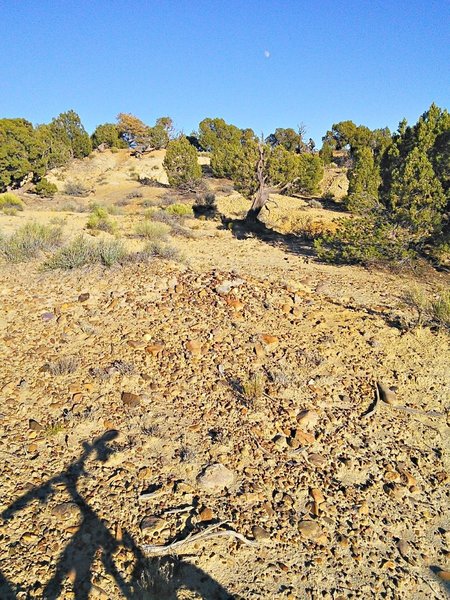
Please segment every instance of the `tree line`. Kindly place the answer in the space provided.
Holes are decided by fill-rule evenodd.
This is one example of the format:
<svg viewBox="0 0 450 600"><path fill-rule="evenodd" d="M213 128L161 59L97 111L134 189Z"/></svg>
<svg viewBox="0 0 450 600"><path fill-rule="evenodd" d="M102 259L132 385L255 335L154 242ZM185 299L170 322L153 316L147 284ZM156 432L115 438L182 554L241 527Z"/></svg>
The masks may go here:
<svg viewBox="0 0 450 600"><path fill-rule="evenodd" d="M77 113L72 110L62 113L48 124L34 126L24 119L0 119L0 191L17 187L30 178L36 185L35 191L44 195L52 193L51 186L45 179L45 173L52 168L66 165L71 159L86 157L95 148L129 148L138 153L165 148L167 152L164 161L170 185L195 189L203 176L197 159L198 151L209 152L212 176L233 179L236 190L252 202L246 221L256 222L272 191L287 194L317 195L325 166L336 161L348 168L349 188L345 203L348 210L359 217L343 221L335 235L322 237L315 243L320 257L327 259L361 262L375 258L402 259L414 252L424 252L430 246L448 247L450 196L450 114L433 104L413 126L401 120L397 132L391 133L388 128L374 129L348 121L336 122L323 138L321 150L317 151L312 140L304 141L304 129L278 128L266 138L256 135L252 129L242 129L219 118L205 118L191 135L176 134L171 117L160 117L151 127L132 114L119 113L116 123L99 124L91 136L86 132Z"/></svg>

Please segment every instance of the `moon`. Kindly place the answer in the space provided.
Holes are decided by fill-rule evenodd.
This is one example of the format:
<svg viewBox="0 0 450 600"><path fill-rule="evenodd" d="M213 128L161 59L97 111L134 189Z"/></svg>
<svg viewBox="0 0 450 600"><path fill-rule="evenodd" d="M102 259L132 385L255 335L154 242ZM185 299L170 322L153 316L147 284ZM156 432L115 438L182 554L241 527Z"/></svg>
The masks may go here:
<svg viewBox="0 0 450 600"><path fill-rule="evenodd" d="M267 50L264 50L264 55L266 59L270 58L271 55L269 50L265 49Z"/></svg>

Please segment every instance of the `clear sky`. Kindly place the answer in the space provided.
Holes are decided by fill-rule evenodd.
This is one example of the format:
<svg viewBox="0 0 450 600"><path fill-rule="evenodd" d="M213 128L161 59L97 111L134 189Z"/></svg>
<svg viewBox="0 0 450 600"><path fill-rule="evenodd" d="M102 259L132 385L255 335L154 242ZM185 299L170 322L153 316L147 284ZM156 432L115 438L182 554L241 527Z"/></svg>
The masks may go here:
<svg viewBox="0 0 450 600"><path fill-rule="evenodd" d="M63 110L75 109L89 133L100 123L113 122L119 112L132 112L150 125L160 116L171 115L177 128L190 133L204 117L220 117L241 127L250 127L267 135L277 127L294 127L303 122L317 143L334 122L349 119L372 128L387 126L394 130L403 116L413 123L433 102L450 109L450 0L1 0L0 69L0 117L24 117L34 123L48 122Z"/></svg>

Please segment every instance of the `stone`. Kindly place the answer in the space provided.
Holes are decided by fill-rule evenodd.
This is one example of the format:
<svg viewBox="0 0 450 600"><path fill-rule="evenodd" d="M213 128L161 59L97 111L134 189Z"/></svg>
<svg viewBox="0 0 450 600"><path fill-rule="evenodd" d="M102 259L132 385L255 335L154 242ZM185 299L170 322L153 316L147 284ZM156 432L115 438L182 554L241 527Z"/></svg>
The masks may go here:
<svg viewBox="0 0 450 600"><path fill-rule="evenodd" d="M258 541L266 541L270 539L270 534L268 531L261 527L256 525L252 527L252 534L255 540Z"/></svg>
<svg viewBox="0 0 450 600"><path fill-rule="evenodd" d="M158 533L162 531L168 527L168 523L163 519L153 516L147 516L142 519L140 526L141 531L145 532L151 535Z"/></svg>
<svg viewBox="0 0 450 600"><path fill-rule="evenodd" d="M83 293L78 296L78 301L81 303L85 302L90 299L90 295L87 291L86 293Z"/></svg>
<svg viewBox="0 0 450 600"><path fill-rule="evenodd" d="M316 521L304 520L299 523L298 528L301 535L307 539L312 541L316 541L322 537L323 533L322 529Z"/></svg>
<svg viewBox="0 0 450 600"><path fill-rule="evenodd" d="M384 383L382 382L377 382L377 384L380 394L381 400L390 405L395 405L396 403L396 393Z"/></svg>
<svg viewBox="0 0 450 600"><path fill-rule="evenodd" d="M278 337L266 334L261 335L261 340L266 350L272 351L273 350L279 345L279 341Z"/></svg>
<svg viewBox="0 0 450 600"><path fill-rule="evenodd" d="M313 429L317 425L319 418L318 413L312 410L307 410L307 409L300 412L297 416L297 421L299 425L303 428L308 429Z"/></svg>
<svg viewBox="0 0 450 600"><path fill-rule="evenodd" d="M306 445L314 443L315 439L313 435L306 432L300 429L297 429L295 433L295 439L302 445Z"/></svg>
<svg viewBox="0 0 450 600"><path fill-rule="evenodd" d="M199 514L199 521L203 522L207 522L212 520L213 518L214 520L214 514L212 510L212 509L205 507Z"/></svg>
<svg viewBox="0 0 450 600"><path fill-rule="evenodd" d="M235 476L233 472L223 465L219 463L216 463L205 468L197 477L197 484L202 488L208 491L213 491L222 489L231 486L235 480Z"/></svg>
<svg viewBox="0 0 450 600"><path fill-rule="evenodd" d="M29 419L29 429L33 431L42 431L44 430L44 426L34 419Z"/></svg>
<svg viewBox="0 0 450 600"><path fill-rule="evenodd" d="M141 396L133 393L127 392L122 392L121 398L124 405L132 408L135 407L139 406L141 402Z"/></svg>
<svg viewBox="0 0 450 600"><path fill-rule="evenodd" d="M311 488L310 492L312 497L317 504L319 505L325 502L325 498L322 492L319 488Z"/></svg>
<svg viewBox="0 0 450 600"><path fill-rule="evenodd" d="M147 353L153 356L157 356L163 351L164 347L162 344L151 344L145 347L145 349Z"/></svg>
<svg viewBox="0 0 450 600"><path fill-rule="evenodd" d="M75 517L80 515L80 510L78 506L75 502L68 501L64 502L58 504L52 508L51 514L56 517L61 518L67 519Z"/></svg>
<svg viewBox="0 0 450 600"><path fill-rule="evenodd" d="M55 314L54 314L50 312L46 312L42 314L41 317L44 322L47 322L52 320L55 318Z"/></svg>
<svg viewBox="0 0 450 600"><path fill-rule="evenodd" d="M317 467L322 467L326 462L326 458L321 455L317 453L312 453L308 455L308 461L312 464Z"/></svg>
<svg viewBox="0 0 450 600"><path fill-rule="evenodd" d="M186 350L192 354L194 356L200 356L202 352L202 343L198 340L189 340L186 344Z"/></svg>

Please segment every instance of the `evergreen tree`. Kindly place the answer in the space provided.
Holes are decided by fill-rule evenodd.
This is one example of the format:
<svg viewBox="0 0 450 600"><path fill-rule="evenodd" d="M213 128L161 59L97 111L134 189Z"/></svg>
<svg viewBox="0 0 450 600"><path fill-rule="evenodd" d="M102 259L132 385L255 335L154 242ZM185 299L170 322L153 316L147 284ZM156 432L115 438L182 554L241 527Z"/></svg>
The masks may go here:
<svg viewBox="0 0 450 600"><path fill-rule="evenodd" d="M201 178L201 166L198 164L197 153L195 149L184 136L169 142L163 164L168 176L169 184L176 187L185 184L197 183Z"/></svg>
<svg viewBox="0 0 450 600"><path fill-rule="evenodd" d="M110 123L106 123L104 124L98 125L91 137L93 148L97 148L103 144L110 148L126 148L126 143L120 137L118 128L116 124Z"/></svg>
<svg viewBox="0 0 450 600"><path fill-rule="evenodd" d="M391 204L393 212L393 218L413 232L419 240L437 231L442 223L442 212L447 201L441 184L436 176L431 163L425 151L419 147L415 147L408 155L401 168L394 172L391 189Z"/></svg>
<svg viewBox="0 0 450 600"><path fill-rule="evenodd" d="M217 118L207 118L199 123L199 142L203 149L207 151L212 151L219 146L225 143L240 144L243 136L243 131L231 124L227 124L223 119Z"/></svg>
<svg viewBox="0 0 450 600"><path fill-rule="evenodd" d="M43 157L45 148L41 141L37 136L32 124L25 120L26 119L0 119L0 190L4 190L8 187L16 187L20 185L25 176L32 173L35 180L45 173L45 163Z"/></svg>
<svg viewBox="0 0 450 600"><path fill-rule="evenodd" d="M360 213L366 213L378 205L379 192L378 192L381 181L379 169L375 163L373 153L371 149L367 147L363 147L355 151L353 166L348 174L349 184L347 201L346 202L347 208L353 212Z"/></svg>
<svg viewBox="0 0 450 600"><path fill-rule="evenodd" d="M62 113L52 120L50 126L53 137L66 146L69 150L71 158L82 158L89 155L92 150L92 144L89 136L82 125L79 115L74 110L69 110L68 112Z"/></svg>

